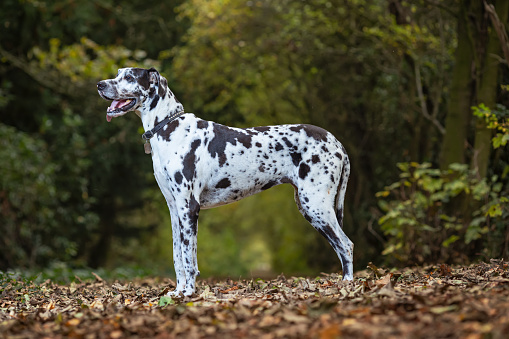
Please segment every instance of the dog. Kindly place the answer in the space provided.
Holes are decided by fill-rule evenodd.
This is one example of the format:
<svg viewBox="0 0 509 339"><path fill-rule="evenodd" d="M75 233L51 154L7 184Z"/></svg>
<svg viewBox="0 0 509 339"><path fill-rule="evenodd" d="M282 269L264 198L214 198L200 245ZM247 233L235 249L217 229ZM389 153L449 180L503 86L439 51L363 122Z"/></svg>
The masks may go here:
<svg viewBox="0 0 509 339"><path fill-rule="evenodd" d="M195 291L196 278L199 274L197 262L197 242L198 218L200 210L228 204L280 184L288 183L294 187L294 197L299 210L315 229L326 238L337 254L342 264L343 280L353 280L353 244L343 231L343 217L344 201L350 169L349 159L343 146L332 134L319 127L303 124L266 126L240 129L203 120L190 113L184 113L184 108L169 88L166 80L156 69L122 68L114 79L102 80L96 85L101 98L111 101L106 114L107 122L134 110L140 117L144 128L145 150L152 158L155 178L166 201L171 215L173 246L173 258L177 281L176 289L167 294L171 296L191 296Z"/></svg>

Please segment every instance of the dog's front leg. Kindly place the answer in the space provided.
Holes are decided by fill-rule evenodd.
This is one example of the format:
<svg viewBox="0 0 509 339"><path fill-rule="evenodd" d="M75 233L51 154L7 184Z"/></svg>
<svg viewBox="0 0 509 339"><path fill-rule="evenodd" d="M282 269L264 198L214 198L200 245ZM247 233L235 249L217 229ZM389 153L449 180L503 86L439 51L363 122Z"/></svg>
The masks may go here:
<svg viewBox="0 0 509 339"><path fill-rule="evenodd" d="M181 293L185 296L191 296L195 291L195 284L196 278L199 274L197 263L197 241L198 219L200 208L199 204L192 194L188 197L183 199L176 199L182 203L176 205L177 219L178 227L172 227L174 246L174 254L175 268L177 275L177 289L171 294L174 295ZM175 253L180 247L180 255ZM172 226L174 225L172 221Z"/></svg>
<svg viewBox="0 0 509 339"><path fill-rule="evenodd" d="M173 258L175 273L176 273L177 285L175 290L168 293L168 295L173 296L180 295L178 294L183 293L185 285L185 276L184 265L182 256L181 239L180 235L182 226L178 215L177 210L174 206L173 208L169 205L171 219L172 229L173 251Z"/></svg>

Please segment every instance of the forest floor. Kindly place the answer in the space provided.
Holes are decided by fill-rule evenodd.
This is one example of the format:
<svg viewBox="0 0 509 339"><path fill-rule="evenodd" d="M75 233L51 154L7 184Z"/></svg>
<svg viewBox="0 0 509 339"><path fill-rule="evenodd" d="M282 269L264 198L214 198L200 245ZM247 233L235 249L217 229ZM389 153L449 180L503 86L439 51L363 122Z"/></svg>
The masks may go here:
<svg viewBox="0 0 509 339"><path fill-rule="evenodd" d="M339 338L344 337L369 338L509 338L509 262L500 260L492 260L488 262L467 266L440 265L405 269L387 272L372 265L370 270L357 272L353 282L342 282L337 274L323 274L316 278L288 277L280 276L273 280L199 280L196 296L180 299L172 299L163 296L174 284L171 280L143 278L138 280L109 282L96 275L95 281L82 281L78 278L68 285L58 285L49 280L39 284L13 278L4 273L0 288L0 338L56 338L63 337L86 338L124 338L135 337L168 338L182 337L195 338Z"/></svg>

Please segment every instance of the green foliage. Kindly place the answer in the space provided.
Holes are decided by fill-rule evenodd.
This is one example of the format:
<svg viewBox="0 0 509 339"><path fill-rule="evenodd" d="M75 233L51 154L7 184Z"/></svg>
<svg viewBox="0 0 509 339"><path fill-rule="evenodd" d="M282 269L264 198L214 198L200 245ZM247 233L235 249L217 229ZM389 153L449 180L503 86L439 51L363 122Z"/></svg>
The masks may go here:
<svg viewBox="0 0 509 339"><path fill-rule="evenodd" d="M45 265L52 259L68 260L76 255L77 245L72 236L74 232L65 227L61 227L62 224L71 223L84 227L96 223L97 217L94 213L86 212L77 215L75 211L61 208L61 204L66 202L70 197L70 192L56 187L58 166L51 161L47 146L42 140L36 139L11 127L0 124L0 157L2 161L0 168L0 212L3 235L0 239L0 265L14 267L24 265L32 266L39 265Z"/></svg>
<svg viewBox="0 0 509 339"><path fill-rule="evenodd" d="M400 180L387 187L384 191L378 192L379 206L385 214L379 219L379 223L388 240L383 253L404 263L416 263L464 260L470 256L472 247L478 239L485 238L483 243L486 245L490 239L489 232L497 221L507 223L509 212L507 200L503 195L501 183L494 176L490 181L478 178L475 171L469 170L466 164L451 164L447 170L433 169L429 163L399 163ZM472 210L470 206L458 206L456 196L470 196L464 201L475 201L481 204L481 208Z"/></svg>
<svg viewBox="0 0 509 339"><path fill-rule="evenodd" d="M500 104L497 104L497 109L493 110L490 109L485 105L481 103L480 105L472 107L473 112L474 116L485 120L488 128L494 130L496 133L492 140L493 148L497 149L506 145L509 140L509 110L504 106Z"/></svg>
<svg viewBox="0 0 509 339"><path fill-rule="evenodd" d="M148 185L145 171L151 164L140 165L143 152L139 152L139 125L132 120L119 120L117 125L97 124L98 120L104 122L104 113L97 116L97 111L104 112L105 103L96 95L95 86L97 79L116 73L117 68L127 66L151 67L159 64L147 58L143 51L131 51L123 47L111 46L103 47L84 37L73 45L63 45L60 40L52 38L47 51L38 46L32 48L22 66L43 87L35 96L28 90L24 100L8 100L9 109L2 119L18 128L8 128L9 135L22 135L28 140L36 140L31 155L21 147L22 143L3 137L3 142L13 142L11 147L2 148L13 165L5 170L10 174L1 177L5 179L1 192L7 195L5 206L23 207L22 211L13 213L3 210L1 216L7 219L6 228L17 234L19 229L24 230L21 235L28 234L36 240L20 240L18 235L7 239L12 251L31 255L0 257L0 267L45 266L51 261L73 261L74 265L106 263L107 256L100 252L105 251L116 227L130 228L132 223L128 220L119 225L114 212L127 204L142 204L138 192ZM37 200L24 192L38 183L43 191ZM143 231L154 218L146 218L144 223L137 223L136 228ZM19 119L19 110L35 114L29 119ZM128 166L132 167L128 178L117 175ZM15 193L27 200L17 205L12 199ZM31 181L30 175L46 178L46 182ZM21 131L37 124L30 134ZM27 176L22 174L24 168L31 169ZM51 211L42 217L36 216L44 211ZM9 83L4 83L4 88L11 91ZM126 132L135 137L126 139ZM38 203L26 203L34 199ZM89 257L100 256L93 260Z"/></svg>

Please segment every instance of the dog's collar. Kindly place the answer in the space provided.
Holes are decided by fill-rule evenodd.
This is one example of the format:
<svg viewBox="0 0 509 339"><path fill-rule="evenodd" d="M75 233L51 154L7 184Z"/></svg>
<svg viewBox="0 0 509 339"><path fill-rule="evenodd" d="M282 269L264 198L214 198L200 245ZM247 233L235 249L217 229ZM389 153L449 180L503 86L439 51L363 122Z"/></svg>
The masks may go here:
<svg viewBox="0 0 509 339"><path fill-rule="evenodd" d="M181 115L184 114L184 110L177 112L167 117L159 123L152 129L146 132L142 135L142 138L147 142L160 130L166 125L171 122L173 121Z"/></svg>

